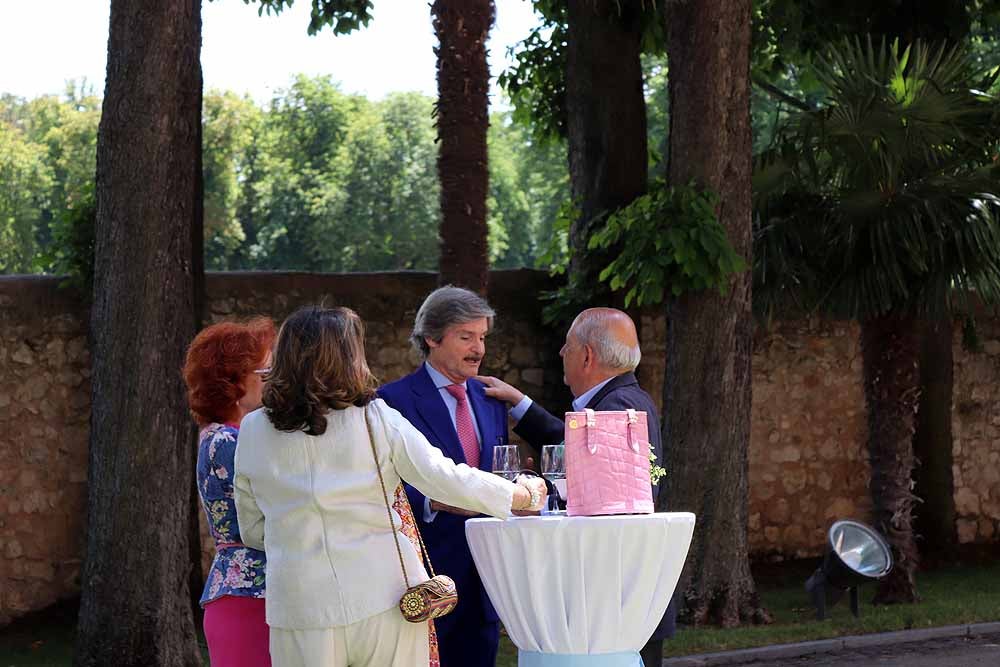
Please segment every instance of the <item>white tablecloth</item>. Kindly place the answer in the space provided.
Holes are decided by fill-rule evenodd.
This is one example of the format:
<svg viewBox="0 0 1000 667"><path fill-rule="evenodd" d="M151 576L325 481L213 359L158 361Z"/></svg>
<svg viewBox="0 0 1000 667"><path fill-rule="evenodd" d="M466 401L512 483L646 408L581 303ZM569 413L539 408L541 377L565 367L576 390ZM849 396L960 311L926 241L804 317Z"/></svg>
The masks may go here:
<svg viewBox="0 0 1000 667"><path fill-rule="evenodd" d="M681 572L693 534L695 516L690 513L661 513L646 515L587 517L544 516L507 519L474 519L466 522L467 541L486 589L512 641L524 652L583 656L638 651L651 636L666 609Z"/></svg>

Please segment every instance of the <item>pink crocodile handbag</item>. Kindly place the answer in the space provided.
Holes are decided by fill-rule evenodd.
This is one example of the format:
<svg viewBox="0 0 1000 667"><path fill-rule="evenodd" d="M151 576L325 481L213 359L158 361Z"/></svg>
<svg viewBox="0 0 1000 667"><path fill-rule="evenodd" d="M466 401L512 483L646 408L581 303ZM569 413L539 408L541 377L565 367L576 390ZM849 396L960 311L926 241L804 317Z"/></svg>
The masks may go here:
<svg viewBox="0 0 1000 667"><path fill-rule="evenodd" d="M588 409L583 412L567 412L565 416L565 460L567 484L567 515L575 516L652 513L654 509L650 479L649 443L647 417L646 413L633 410L619 411L596 411Z"/></svg>

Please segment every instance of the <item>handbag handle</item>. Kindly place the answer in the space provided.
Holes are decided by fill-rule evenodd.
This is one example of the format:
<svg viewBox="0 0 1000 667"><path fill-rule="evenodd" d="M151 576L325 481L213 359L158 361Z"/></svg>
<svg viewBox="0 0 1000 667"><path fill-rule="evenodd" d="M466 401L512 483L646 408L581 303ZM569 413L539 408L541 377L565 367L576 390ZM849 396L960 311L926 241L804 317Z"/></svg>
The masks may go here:
<svg viewBox="0 0 1000 667"><path fill-rule="evenodd" d="M627 417L627 441L631 449L637 454L641 451L639 444L635 439L633 435L632 426L638 423L638 416L636 410L630 408L625 410ZM590 436L590 428L596 427L596 413L593 409L587 408L584 410L586 418L586 442L588 451L593 455L597 453L597 444L591 444L592 440Z"/></svg>
<svg viewBox="0 0 1000 667"><path fill-rule="evenodd" d="M398 556L406 587L410 588L407 573L396 533L396 527L393 520L385 486L375 446L373 434L367 413L367 405L363 409L364 419L374 460L391 530L392 530ZM432 578L436 576L418 526L414 522L414 527L423 556ZM408 502L404 495L404 502Z"/></svg>

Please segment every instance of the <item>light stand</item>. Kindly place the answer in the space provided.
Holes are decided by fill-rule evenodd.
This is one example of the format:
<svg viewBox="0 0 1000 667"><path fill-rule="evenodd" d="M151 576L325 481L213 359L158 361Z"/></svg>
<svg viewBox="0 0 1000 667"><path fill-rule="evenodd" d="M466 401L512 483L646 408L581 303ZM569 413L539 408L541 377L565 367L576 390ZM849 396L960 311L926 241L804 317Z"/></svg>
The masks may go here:
<svg viewBox="0 0 1000 667"><path fill-rule="evenodd" d="M845 590L850 592L850 608L853 615L859 618L859 586L863 583L880 579L888 573L892 566L891 552L885 540L871 528L856 521L842 520L834 523L828 531L828 548L822 564L808 580L805 585L817 610L817 620L825 619L827 606L832 606L842 597Z"/></svg>

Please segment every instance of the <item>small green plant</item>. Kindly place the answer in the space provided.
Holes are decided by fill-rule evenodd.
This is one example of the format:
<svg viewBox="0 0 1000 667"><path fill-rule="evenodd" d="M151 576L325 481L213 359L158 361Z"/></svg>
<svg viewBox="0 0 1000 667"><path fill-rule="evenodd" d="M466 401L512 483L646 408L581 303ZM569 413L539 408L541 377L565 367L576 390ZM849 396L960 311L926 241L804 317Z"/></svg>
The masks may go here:
<svg viewBox="0 0 1000 667"><path fill-rule="evenodd" d="M620 248L620 253L599 275L600 280L608 283L612 290L628 289L625 300L627 306L661 303L667 291L675 297L687 292L714 288L724 294L728 288L728 276L747 269L747 263L732 247L715 213L719 199L713 192L698 190L693 185L669 187L659 178L648 193L639 197L610 216L604 227L593 234L589 242L589 250Z"/></svg>
<svg viewBox="0 0 1000 667"><path fill-rule="evenodd" d="M653 444L649 442L650 479L652 484L655 485L659 483L660 479L666 474L666 470L662 467L656 464L655 462L657 458L654 452Z"/></svg>

